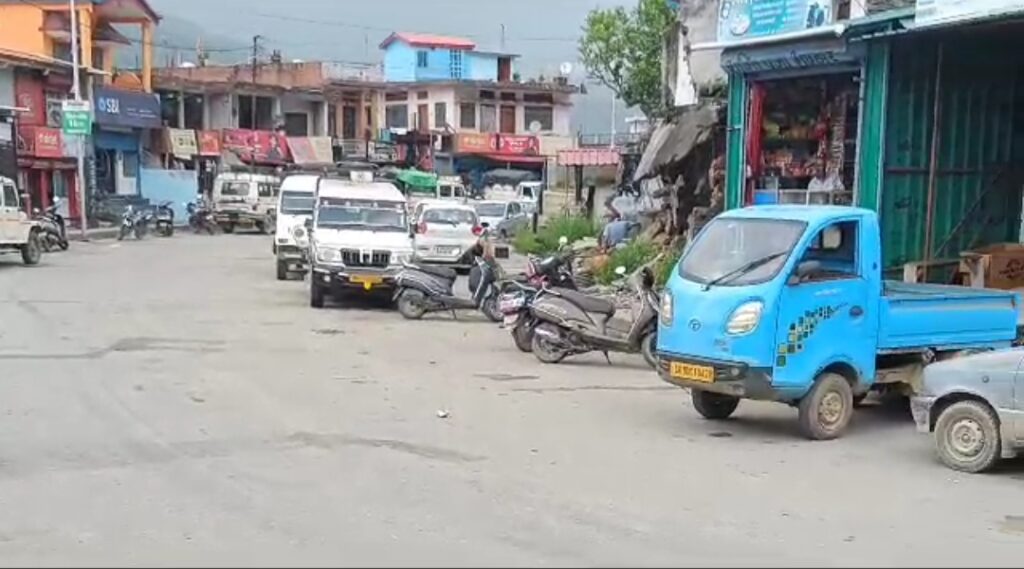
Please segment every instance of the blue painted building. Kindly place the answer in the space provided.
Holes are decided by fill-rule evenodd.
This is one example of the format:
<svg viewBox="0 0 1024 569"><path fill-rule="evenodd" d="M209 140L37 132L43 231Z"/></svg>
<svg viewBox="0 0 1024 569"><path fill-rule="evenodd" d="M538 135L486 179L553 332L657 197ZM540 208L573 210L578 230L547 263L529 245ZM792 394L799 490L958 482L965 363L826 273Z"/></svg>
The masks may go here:
<svg viewBox="0 0 1024 569"><path fill-rule="evenodd" d="M482 51L478 51L474 42L465 39L423 34L393 33L379 46L384 52L384 79L389 82L454 81L462 80L481 81L511 81L513 73L513 55Z"/></svg>

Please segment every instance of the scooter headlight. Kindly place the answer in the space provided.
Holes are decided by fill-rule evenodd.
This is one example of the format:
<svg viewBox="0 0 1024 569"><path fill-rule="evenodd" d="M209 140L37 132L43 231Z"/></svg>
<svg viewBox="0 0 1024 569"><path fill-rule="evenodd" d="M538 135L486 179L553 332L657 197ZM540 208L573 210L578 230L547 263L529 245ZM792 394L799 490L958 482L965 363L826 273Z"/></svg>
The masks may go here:
<svg viewBox="0 0 1024 569"><path fill-rule="evenodd" d="M663 292L661 296L659 312L662 325L668 327L672 327L674 316L674 301L671 291L666 289Z"/></svg>
<svg viewBox="0 0 1024 569"><path fill-rule="evenodd" d="M739 306L732 314L728 321L726 328L727 333L731 335L744 335L753 332L757 327L761 319L764 307L764 303L760 301L752 301Z"/></svg>

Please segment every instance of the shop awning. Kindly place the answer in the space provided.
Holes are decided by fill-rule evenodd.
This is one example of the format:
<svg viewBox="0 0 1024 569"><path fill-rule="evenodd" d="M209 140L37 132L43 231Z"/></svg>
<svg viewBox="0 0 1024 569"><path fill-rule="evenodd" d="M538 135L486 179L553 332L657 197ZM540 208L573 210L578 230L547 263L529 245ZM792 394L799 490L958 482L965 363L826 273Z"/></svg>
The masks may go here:
<svg viewBox="0 0 1024 569"><path fill-rule="evenodd" d="M438 178L435 174L414 170L402 170L396 177L397 180L412 188L429 189L436 188Z"/></svg>
<svg viewBox="0 0 1024 569"><path fill-rule="evenodd" d="M487 159L499 162L513 164L545 164L546 158L542 156L511 155L505 154L489 153L482 155Z"/></svg>
<svg viewBox="0 0 1024 569"><path fill-rule="evenodd" d="M718 123L718 112L715 107L706 104L688 110L673 122L661 124L654 132L634 173L634 181L640 181L657 175L660 169L667 165L684 160L694 148L711 138Z"/></svg>
<svg viewBox="0 0 1024 569"><path fill-rule="evenodd" d="M287 137L288 145L291 151L294 163L298 165L329 165L334 163L332 142L330 137Z"/></svg>
<svg viewBox="0 0 1024 569"><path fill-rule="evenodd" d="M621 155L617 149L607 148L586 148L582 149L559 150L557 162L559 166L617 166L621 160Z"/></svg>

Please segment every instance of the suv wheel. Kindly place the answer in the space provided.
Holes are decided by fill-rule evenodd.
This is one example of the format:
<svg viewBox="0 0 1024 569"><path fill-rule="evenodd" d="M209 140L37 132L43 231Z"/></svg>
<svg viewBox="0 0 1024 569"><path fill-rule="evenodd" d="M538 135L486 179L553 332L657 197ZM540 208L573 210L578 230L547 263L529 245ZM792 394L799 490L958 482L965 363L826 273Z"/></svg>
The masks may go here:
<svg viewBox="0 0 1024 569"><path fill-rule="evenodd" d="M277 280L282 281L287 280L288 274L287 267L287 263L283 261L277 261L276 266L276 272Z"/></svg>
<svg viewBox="0 0 1024 569"><path fill-rule="evenodd" d="M311 279L310 290L310 307L319 309L324 307L325 299L325 293L324 288L321 284L317 282L315 276Z"/></svg>
<svg viewBox="0 0 1024 569"><path fill-rule="evenodd" d="M25 265L31 266L36 265L40 262L42 254L39 238L39 233L36 231L32 231L29 235L27 242L21 248L22 259Z"/></svg>

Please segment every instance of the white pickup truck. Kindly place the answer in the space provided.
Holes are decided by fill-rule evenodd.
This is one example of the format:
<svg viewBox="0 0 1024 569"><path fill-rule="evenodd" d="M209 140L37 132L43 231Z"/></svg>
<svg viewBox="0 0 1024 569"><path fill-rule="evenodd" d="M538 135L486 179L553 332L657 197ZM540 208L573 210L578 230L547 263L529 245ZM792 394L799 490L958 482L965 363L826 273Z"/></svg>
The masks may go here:
<svg viewBox="0 0 1024 569"><path fill-rule="evenodd" d="M31 220L23 210L20 203L20 197L15 183L11 178L0 177L0 254L20 253L25 265L35 265L39 263L42 253L39 235L41 230L37 222Z"/></svg>

